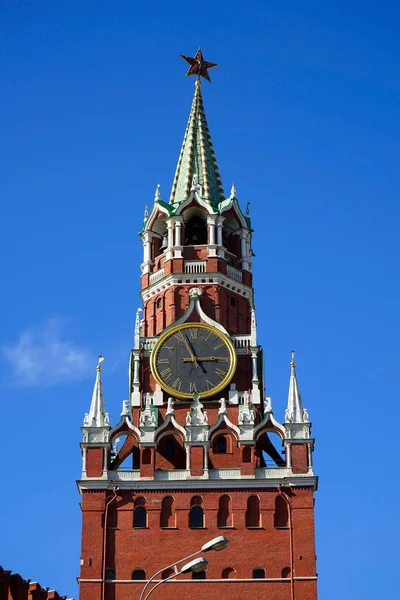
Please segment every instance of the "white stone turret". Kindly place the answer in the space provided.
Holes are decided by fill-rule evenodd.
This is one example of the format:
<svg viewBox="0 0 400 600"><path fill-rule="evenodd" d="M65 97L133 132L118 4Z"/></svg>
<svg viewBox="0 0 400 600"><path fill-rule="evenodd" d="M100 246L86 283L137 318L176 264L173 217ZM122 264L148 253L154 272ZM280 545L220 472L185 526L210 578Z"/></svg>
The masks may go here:
<svg viewBox="0 0 400 600"><path fill-rule="evenodd" d="M285 412L285 426L288 438L306 439L310 437L311 425L309 421L308 412L303 406L298 384L296 372L296 367L294 359L295 354L292 350L292 360L290 364L291 370L289 386L288 401L287 408Z"/></svg>
<svg viewBox="0 0 400 600"><path fill-rule="evenodd" d="M102 371L101 362L105 359L99 355L98 360L98 364L96 370L97 371L96 376L89 413L86 413L84 420L84 427L103 427L109 425L109 418L108 413L105 412L104 399L101 377L101 369Z"/></svg>

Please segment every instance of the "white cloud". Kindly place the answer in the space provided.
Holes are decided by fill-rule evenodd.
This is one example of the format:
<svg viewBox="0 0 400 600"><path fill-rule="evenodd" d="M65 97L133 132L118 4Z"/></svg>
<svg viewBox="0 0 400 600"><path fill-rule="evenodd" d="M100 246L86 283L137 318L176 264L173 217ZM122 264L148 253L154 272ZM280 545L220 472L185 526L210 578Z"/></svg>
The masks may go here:
<svg viewBox="0 0 400 600"><path fill-rule="evenodd" d="M55 318L47 321L40 326L32 328L23 332L15 343L3 347L3 353L10 364L13 372L12 376L14 384L20 386L50 386L62 383L66 383L83 379L92 374L94 360L91 354L87 349L79 347L71 341L62 340L62 334L65 327L65 322Z"/></svg>

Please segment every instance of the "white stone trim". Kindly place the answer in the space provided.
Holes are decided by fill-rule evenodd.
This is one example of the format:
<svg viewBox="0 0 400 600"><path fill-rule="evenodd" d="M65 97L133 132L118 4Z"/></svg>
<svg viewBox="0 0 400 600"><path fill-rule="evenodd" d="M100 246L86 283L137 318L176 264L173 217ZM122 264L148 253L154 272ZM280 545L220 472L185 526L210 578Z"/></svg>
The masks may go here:
<svg viewBox="0 0 400 600"><path fill-rule="evenodd" d="M171 286L202 285L216 284L226 288L239 294L246 298L249 302L250 306L253 306L253 288L237 281L219 272L207 273L170 273L158 282L148 286L140 291L141 298L144 303L153 297ZM205 280L204 282L198 279Z"/></svg>
<svg viewBox="0 0 400 600"><path fill-rule="evenodd" d="M186 490L191 487L198 489L232 489L239 490L251 488L264 489L268 489L275 488L280 485L292 487L310 487L316 490L318 486L318 477L307 474L299 474L281 477L277 473L277 477L272 477L268 479L249 476L245 478L242 476L238 479L211 479L209 475L210 470L201 477L197 477L191 476L190 479L162 481L156 480L153 478L136 478L129 481L127 478L117 480L109 478L111 473L125 474L129 472L121 470L121 471L108 471L108 478L84 478L77 482L79 491L93 489L102 490L107 489L112 490L115 486L116 480L120 489L151 490Z"/></svg>

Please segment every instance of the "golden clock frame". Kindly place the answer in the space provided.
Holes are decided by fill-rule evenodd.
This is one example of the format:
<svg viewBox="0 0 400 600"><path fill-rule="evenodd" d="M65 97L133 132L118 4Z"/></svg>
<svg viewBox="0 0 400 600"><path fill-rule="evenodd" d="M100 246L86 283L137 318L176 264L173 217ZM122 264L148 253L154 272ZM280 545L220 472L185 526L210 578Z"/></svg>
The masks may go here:
<svg viewBox="0 0 400 600"><path fill-rule="evenodd" d="M207 324L194 322L190 322L173 326L169 328L160 336L152 350L150 361L150 366L152 374L163 390L169 394L180 399L187 399L195 397L193 393L182 393L167 385L160 377L157 369L156 360L158 350L166 340L177 332L195 327L210 331L216 335L228 346L230 357L230 365L227 374L219 384L206 392L199 394L201 398L206 398L217 394L225 388L231 380L236 370L237 364L237 357L234 346L228 336L214 327Z"/></svg>

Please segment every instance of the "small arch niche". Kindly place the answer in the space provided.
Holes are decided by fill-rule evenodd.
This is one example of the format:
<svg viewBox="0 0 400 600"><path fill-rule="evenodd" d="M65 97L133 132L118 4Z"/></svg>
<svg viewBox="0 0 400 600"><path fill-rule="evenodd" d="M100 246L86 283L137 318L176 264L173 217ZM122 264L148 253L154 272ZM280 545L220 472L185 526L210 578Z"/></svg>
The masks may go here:
<svg viewBox="0 0 400 600"><path fill-rule="evenodd" d="M281 577L284 578L288 578L290 575L291 571L290 567L286 567L282 569L281 573Z"/></svg>
<svg viewBox="0 0 400 600"><path fill-rule="evenodd" d="M169 569L164 570L161 575L162 579L166 579L174 574L175 572L173 568L169 568Z"/></svg>
<svg viewBox="0 0 400 600"><path fill-rule="evenodd" d="M191 500L191 507L189 513L189 528L204 528L204 512L202 506L202 500L201 496L194 496Z"/></svg>
<svg viewBox="0 0 400 600"><path fill-rule="evenodd" d="M206 579L206 572L204 571L200 571L202 572L192 572L192 579L198 579L196 580L204 579L202 580Z"/></svg>
<svg viewBox="0 0 400 600"><path fill-rule="evenodd" d="M139 568L135 568L132 572L131 580L145 580L146 578L146 573L144 569Z"/></svg>
<svg viewBox="0 0 400 600"><path fill-rule="evenodd" d="M171 496L165 496L162 501L162 505L160 515L160 528L174 528L176 525L176 517L173 504L174 504L174 498Z"/></svg>
<svg viewBox="0 0 400 600"><path fill-rule="evenodd" d="M260 513L260 502L258 496L253 495L248 498L245 519L247 528L259 528L261 524Z"/></svg>
<svg viewBox="0 0 400 600"><path fill-rule="evenodd" d="M279 495L275 499L274 523L275 528L288 528L288 517L289 519L288 510L288 506L285 500Z"/></svg>
<svg viewBox="0 0 400 600"><path fill-rule="evenodd" d="M214 454L223 454L232 453L232 436L229 434L222 434L215 436L212 442L212 449Z"/></svg>
<svg viewBox="0 0 400 600"><path fill-rule="evenodd" d="M252 451L250 447L248 446L244 446L242 452L242 462L245 463L251 463L252 461Z"/></svg>
<svg viewBox="0 0 400 600"><path fill-rule="evenodd" d="M264 568L255 568L253 569L252 578L257 579L261 579L265 578L266 573Z"/></svg>
<svg viewBox="0 0 400 600"><path fill-rule="evenodd" d="M116 573L115 569L109 568L107 568L105 574L105 579L109 581L111 580L115 580L116 578Z"/></svg>
<svg viewBox="0 0 400 600"><path fill-rule="evenodd" d="M147 512L145 506L145 498L140 497L135 499L134 507L133 524L133 528L147 528Z"/></svg>
<svg viewBox="0 0 400 600"><path fill-rule="evenodd" d="M222 579L235 579L237 578L237 574L235 569L231 567L226 567L222 572Z"/></svg>
<svg viewBox="0 0 400 600"><path fill-rule="evenodd" d="M233 517L232 513L231 506L232 501L230 495L222 495L219 500L219 507L217 517L217 526L221 528L228 527L233 527Z"/></svg>

